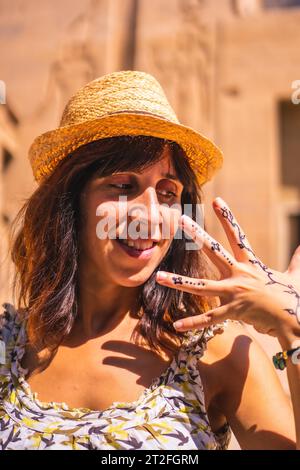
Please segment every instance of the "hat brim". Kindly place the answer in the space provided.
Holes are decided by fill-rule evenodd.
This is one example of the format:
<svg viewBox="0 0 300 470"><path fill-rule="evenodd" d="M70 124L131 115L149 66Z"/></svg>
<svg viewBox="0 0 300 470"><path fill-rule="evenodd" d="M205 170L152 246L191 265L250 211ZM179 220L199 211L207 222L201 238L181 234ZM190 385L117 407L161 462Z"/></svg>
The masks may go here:
<svg viewBox="0 0 300 470"><path fill-rule="evenodd" d="M172 122L156 116L126 112L122 112L71 125L60 127L42 134L34 140L29 150L29 158L36 181L40 182L52 172L60 160L81 146L103 138L126 135L139 135L152 136L175 141L180 145L186 154L191 166L197 177L200 185L210 180L217 170L221 168L223 161L223 153L213 142L190 127Z"/></svg>

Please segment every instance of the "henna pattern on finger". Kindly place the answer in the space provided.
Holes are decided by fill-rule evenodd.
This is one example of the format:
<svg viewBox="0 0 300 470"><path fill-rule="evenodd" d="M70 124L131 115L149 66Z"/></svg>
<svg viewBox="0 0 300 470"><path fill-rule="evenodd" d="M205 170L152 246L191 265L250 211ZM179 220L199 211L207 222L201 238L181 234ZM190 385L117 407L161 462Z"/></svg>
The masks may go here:
<svg viewBox="0 0 300 470"><path fill-rule="evenodd" d="M221 250L220 245L218 242L211 241L211 250L213 251L217 251L221 253L225 258L229 264L229 265L233 266L233 264L229 257Z"/></svg>
<svg viewBox="0 0 300 470"><path fill-rule="evenodd" d="M213 242L212 241L211 246L212 251L219 251L220 253L220 247L219 243L215 242Z"/></svg>
<svg viewBox="0 0 300 470"><path fill-rule="evenodd" d="M265 285L271 285L276 284L288 289L282 292L295 296L296 305L294 309L282 309L292 315L295 315L299 324L300 324L300 296L294 287L290 284L287 285L278 281L273 278L274 274L269 268L258 259L252 249L244 243L246 236L241 229L235 220L233 215L231 211L226 207L221 207L221 212L223 217L228 220L232 227L238 231L238 235L239 241L238 246L242 249L246 249L249 254L250 252L254 259L249 258L249 262L254 265L258 265L267 276L269 280Z"/></svg>
<svg viewBox="0 0 300 470"><path fill-rule="evenodd" d="M249 252L256 258L256 256L250 247L245 244L244 241L246 238L246 236L242 231L238 224L234 221L234 217L232 213L229 209L225 207L221 207L221 211L223 218L227 219L234 229L237 229L238 233L239 243L236 244L242 249L246 248L245 249Z"/></svg>
<svg viewBox="0 0 300 470"><path fill-rule="evenodd" d="M183 285L182 278L181 276L175 276L173 277L172 278L172 279L175 285L178 284L179 284Z"/></svg>
<svg viewBox="0 0 300 470"><path fill-rule="evenodd" d="M180 284L178 285L183 285L182 276L173 276L172 279L175 285ZM188 284L198 286L205 286L205 283L202 281L194 281L196 282L190 281L184 281L185 284Z"/></svg>
<svg viewBox="0 0 300 470"><path fill-rule="evenodd" d="M192 224L193 233L194 232L198 232L200 236L201 236L207 240L209 241L210 245L211 251L218 251L226 260L230 266L233 266L233 262L231 260L221 248L221 245L217 242L211 239L211 237L202 229ZM192 236L192 238L195 242L195 236Z"/></svg>

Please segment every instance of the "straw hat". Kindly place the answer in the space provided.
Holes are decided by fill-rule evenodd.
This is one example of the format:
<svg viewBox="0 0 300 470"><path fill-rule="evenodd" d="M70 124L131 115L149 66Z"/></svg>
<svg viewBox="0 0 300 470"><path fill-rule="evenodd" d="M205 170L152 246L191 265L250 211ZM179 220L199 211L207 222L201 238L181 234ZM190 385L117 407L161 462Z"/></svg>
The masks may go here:
<svg viewBox="0 0 300 470"><path fill-rule="evenodd" d="M114 72L93 80L77 91L67 104L64 110L59 127L35 138L29 150L29 158L35 179L39 183L53 171L59 162L80 146L99 139L116 136L127 135L145 135L159 137L177 142L185 152L192 168L196 174L201 185L212 178L213 174L221 167L223 159L222 153L219 148L208 139L193 129L180 123L161 86L153 76L145 72L128 70Z"/></svg>

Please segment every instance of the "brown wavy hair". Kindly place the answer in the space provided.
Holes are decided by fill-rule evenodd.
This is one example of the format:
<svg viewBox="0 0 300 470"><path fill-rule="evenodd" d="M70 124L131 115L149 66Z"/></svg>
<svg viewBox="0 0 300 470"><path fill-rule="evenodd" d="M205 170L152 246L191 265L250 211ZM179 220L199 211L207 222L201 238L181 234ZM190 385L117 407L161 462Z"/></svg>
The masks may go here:
<svg viewBox="0 0 300 470"><path fill-rule="evenodd" d="M95 141L81 146L61 161L52 173L48 176L25 202L13 222L10 243L11 258L15 266L12 288L17 307L20 312L24 309L28 314L27 331L28 339L31 344L55 349L70 333L78 312L78 257L80 249L78 236L81 218L79 198L86 184L96 171L98 175L103 177L119 171L142 170L160 159L165 145L169 145L173 164L177 175L184 187L180 204L191 204L193 208L193 219L196 217L195 209L197 204L201 203L201 189L184 153L183 149L175 142L150 136L120 136ZM185 250L186 238L183 233L183 238L173 240L166 255L147 281L142 285L138 303L143 314L139 322L139 332L153 350L159 350L160 346L173 350L172 341L165 338L182 342L184 335L175 331L172 325L173 321L185 316L197 315L207 309L208 299L166 287L156 283L155 276L158 269L194 277L208 277L208 264L200 250Z"/></svg>

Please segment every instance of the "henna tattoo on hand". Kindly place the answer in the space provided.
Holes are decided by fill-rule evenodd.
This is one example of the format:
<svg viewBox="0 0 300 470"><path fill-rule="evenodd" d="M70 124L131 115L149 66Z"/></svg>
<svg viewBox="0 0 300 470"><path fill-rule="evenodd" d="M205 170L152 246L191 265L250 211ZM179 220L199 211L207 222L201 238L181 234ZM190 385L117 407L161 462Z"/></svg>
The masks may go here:
<svg viewBox="0 0 300 470"><path fill-rule="evenodd" d="M252 249L243 242L246 238L246 236L242 231L238 224L234 221L234 217L232 213L229 209L225 207L221 207L221 211L223 218L227 219L231 225L234 229L237 229L238 233L239 243L236 244L242 249L246 249L249 253L250 252L252 256L256 259L256 256ZM250 258L249 261L251 261Z"/></svg>
<svg viewBox="0 0 300 470"><path fill-rule="evenodd" d="M186 284L198 286L205 286L205 283L202 281L187 281L187 280L183 282L182 277L183 276L174 276L173 275L172 280L176 286L178 284L183 285L184 283Z"/></svg>
<svg viewBox="0 0 300 470"><path fill-rule="evenodd" d="M238 246L242 249L246 249L249 254L250 252L254 259L249 258L249 262L253 264L258 265L264 272L267 276L269 280L266 285L276 284L288 289L283 291L284 292L295 296L296 304L294 309L282 309L292 315L295 315L299 324L300 324L300 296L294 287L290 284L287 285L278 281L273 278L274 274L269 268L258 259L252 249L244 243L246 236L242 231L238 224L234 221L234 217L231 211L226 207L221 207L221 212L223 217L228 220L232 227L238 231L238 235L239 241Z"/></svg>
<svg viewBox="0 0 300 470"><path fill-rule="evenodd" d="M200 236L201 236L208 240L211 246L211 250L214 251L218 251L226 260L230 266L233 266L233 264L229 257L226 254L221 248L220 244L217 242L213 241L209 235L207 235L205 231L200 228L200 229L196 226L192 224L193 233L194 232L198 232ZM195 241L196 236L191 238Z"/></svg>
<svg viewBox="0 0 300 470"><path fill-rule="evenodd" d="M175 285L179 284L183 285L182 278L181 276L177 276L172 277L172 279Z"/></svg>
<svg viewBox="0 0 300 470"><path fill-rule="evenodd" d="M219 243L215 242L213 242L212 241L211 246L212 251L219 251L220 253L220 247Z"/></svg>
<svg viewBox="0 0 300 470"><path fill-rule="evenodd" d="M273 278L274 274L274 273L267 268L260 260L254 260L249 262L253 263L251 264L256 264L260 266L262 270L266 273L269 279L269 281L265 284L267 285L271 285L276 284L288 289L289 290L285 290L282 292L289 294L294 295L296 300L296 304L294 309L288 309L290 308L282 309L292 315L295 315L299 324L300 324L300 296L293 285L280 282Z"/></svg>

